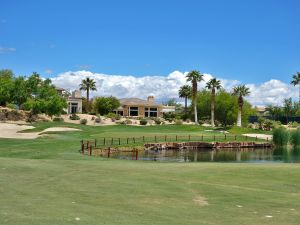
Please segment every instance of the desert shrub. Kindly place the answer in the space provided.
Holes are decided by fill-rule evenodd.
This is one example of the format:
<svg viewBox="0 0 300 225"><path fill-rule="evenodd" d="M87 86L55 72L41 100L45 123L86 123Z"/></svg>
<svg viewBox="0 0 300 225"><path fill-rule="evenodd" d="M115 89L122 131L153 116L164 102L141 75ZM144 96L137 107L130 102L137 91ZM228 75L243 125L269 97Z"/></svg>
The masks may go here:
<svg viewBox="0 0 300 225"><path fill-rule="evenodd" d="M61 117L54 117L53 120L55 122L63 122L65 120Z"/></svg>
<svg viewBox="0 0 300 225"><path fill-rule="evenodd" d="M295 122L290 122L288 123L288 127L295 128L300 127L300 124L298 122L294 121Z"/></svg>
<svg viewBox="0 0 300 225"><path fill-rule="evenodd" d="M300 128L296 130L291 132L290 135L290 140L291 144L295 147L299 147L300 145Z"/></svg>
<svg viewBox="0 0 300 225"><path fill-rule="evenodd" d="M0 112L0 121L5 121L7 119L6 114L5 112L1 111Z"/></svg>
<svg viewBox="0 0 300 225"><path fill-rule="evenodd" d="M182 125L182 123L183 123L181 119L176 119L175 122L176 125Z"/></svg>
<svg viewBox="0 0 300 225"><path fill-rule="evenodd" d="M90 112L87 114L92 115L96 115L96 112Z"/></svg>
<svg viewBox="0 0 300 225"><path fill-rule="evenodd" d="M101 123L101 119L100 116L96 118L95 119L95 123Z"/></svg>
<svg viewBox="0 0 300 225"><path fill-rule="evenodd" d="M62 110L61 113L62 115L66 115L68 113L64 110Z"/></svg>
<svg viewBox="0 0 300 225"><path fill-rule="evenodd" d="M192 121L190 119L186 119L185 121L186 123L190 123Z"/></svg>
<svg viewBox="0 0 300 225"><path fill-rule="evenodd" d="M273 141L276 146L286 146L288 144L289 138L289 134L287 130L285 128L281 127L280 128L274 129L273 132Z"/></svg>
<svg viewBox="0 0 300 225"><path fill-rule="evenodd" d="M160 125L162 122L160 118L155 118L154 120L155 124Z"/></svg>
<svg viewBox="0 0 300 225"><path fill-rule="evenodd" d="M23 115L16 110L11 110L13 111L8 111L6 114L7 120L16 121L21 120L23 119Z"/></svg>
<svg viewBox="0 0 300 225"><path fill-rule="evenodd" d="M38 118L39 117L35 114L33 113L31 111L26 119L26 122L30 123L35 122Z"/></svg>
<svg viewBox="0 0 300 225"><path fill-rule="evenodd" d="M80 120L80 117L76 114L74 113L70 115L69 118L71 120Z"/></svg>
<svg viewBox="0 0 300 225"><path fill-rule="evenodd" d="M145 119L141 119L140 121L140 125L145 125L149 122Z"/></svg>
<svg viewBox="0 0 300 225"><path fill-rule="evenodd" d="M128 125L133 123L132 120L128 119L127 118L124 122L124 124Z"/></svg>
<svg viewBox="0 0 300 225"><path fill-rule="evenodd" d="M80 124L85 125L87 124L87 119L81 119L80 122Z"/></svg>

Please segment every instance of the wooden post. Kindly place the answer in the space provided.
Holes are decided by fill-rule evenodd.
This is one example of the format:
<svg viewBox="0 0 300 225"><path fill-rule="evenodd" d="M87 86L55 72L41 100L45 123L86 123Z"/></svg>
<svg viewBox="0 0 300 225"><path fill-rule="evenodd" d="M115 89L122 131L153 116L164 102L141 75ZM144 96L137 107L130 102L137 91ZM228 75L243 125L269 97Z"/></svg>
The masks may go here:
<svg viewBox="0 0 300 225"><path fill-rule="evenodd" d="M136 148L136 160L138 160L138 150Z"/></svg>
<svg viewBox="0 0 300 225"><path fill-rule="evenodd" d="M224 138L225 136L225 141L227 139L227 135L225 134Z"/></svg>
<svg viewBox="0 0 300 225"><path fill-rule="evenodd" d="M155 142L157 142L157 137L155 135Z"/></svg>
<svg viewBox="0 0 300 225"><path fill-rule="evenodd" d="M112 137L111 141L111 145L113 145L114 139Z"/></svg>
<svg viewBox="0 0 300 225"><path fill-rule="evenodd" d="M92 153L92 146L90 146L89 149L89 154L91 157Z"/></svg>
<svg viewBox="0 0 300 225"><path fill-rule="evenodd" d="M110 147L108 147L108 158L110 158Z"/></svg>
<svg viewBox="0 0 300 225"><path fill-rule="evenodd" d="M248 137L246 135L245 138L247 142Z"/></svg>
<svg viewBox="0 0 300 225"><path fill-rule="evenodd" d="M87 145L86 148L88 151L89 147L89 141L87 141Z"/></svg>
<svg viewBox="0 0 300 225"><path fill-rule="evenodd" d="M104 147L106 144L106 139L104 137L103 142Z"/></svg>
<svg viewBox="0 0 300 225"><path fill-rule="evenodd" d="M81 149L83 155L84 153L84 144L82 140Z"/></svg>
<svg viewBox="0 0 300 225"><path fill-rule="evenodd" d="M204 140L204 136L202 134L201 138L202 142Z"/></svg>
<svg viewBox="0 0 300 225"><path fill-rule="evenodd" d="M189 142L191 138L191 137L189 134Z"/></svg>
<svg viewBox="0 0 300 225"><path fill-rule="evenodd" d="M135 145L135 137L133 137L133 141Z"/></svg>
<svg viewBox="0 0 300 225"><path fill-rule="evenodd" d="M120 138L118 140L120 146L121 142L120 144Z"/></svg>
<svg viewBox="0 0 300 225"><path fill-rule="evenodd" d="M167 135L165 135L165 143L167 140Z"/></svg>
<svg viewBox="0 0 300 225"><path fill-rule="evenodd" d="M216 140L216 136L214 134L214 142Z"/></svg>
<svg viewBox="0 0 300 225"><path fill-rule="evenodd" d="M237 140L237 136L235 134L235 140Z"/></svg>
<svg viewBox="0 0 300 225"><path fill-rule="evenodd" d="M129 138L127 138L127 145L129 142Z"/></svg>
<svg viewBox="0 0 300 225"><path fill-rule="evenodd" d="M178 136L176 134L176 141L178 141Z"/></svg>
<svg viewBox="0 0 300 225"><path fill-rule="evenodd" d="M97 146L97 140L95 139L94 147L96 148Z"/></svg>
<svg viewBox="0 0 300 225"><path fill-rule="evenodd" d="M143 142L145 142L145 137L143 135L142 139L143 137Z"/></svg>
<svg viewBox="0 0 300 225"><path fill-rule="evenodd" d="M269 142L268 136L267 138L267 142Z"/></svg>
<svg viewBox="0 0 300 225"><path fill-rule="evenodd" d="M258 138L257 137L256 135L256 142Z"/></svg>

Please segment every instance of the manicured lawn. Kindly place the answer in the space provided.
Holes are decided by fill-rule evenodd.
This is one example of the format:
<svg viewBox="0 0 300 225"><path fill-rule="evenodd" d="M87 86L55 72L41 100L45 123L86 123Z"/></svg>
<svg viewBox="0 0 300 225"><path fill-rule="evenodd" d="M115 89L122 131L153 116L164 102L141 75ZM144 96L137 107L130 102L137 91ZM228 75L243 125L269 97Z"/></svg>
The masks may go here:
<svg viewBox="0 0 300 225"><path fill-rule="evenodd" d="M226 224L230 225L251 224L299 224L300 218L300 165L275 163L262 164L224 163L168 163L107 159L79 155L79 140L83 139L115 136L122 137L141 135L161 135L184 134L198 135L207 134L221 134L217 131L205 131L206 128L190 126L130 127L124 126L92 127L59 123L38 123L35 130L41 130L53 126L65 126L79 128L83 131L57 133L34 140L24 140L0 139L0 224L19 224L23 225L32 224L82 224L86 225L93 224L159 225L178 224Z"/></svg>
<svg viewBox="0 0 300 225"><path fill-rule="evenodd" d="M185 164L175 163L160 163L136 161L98 159L84 160L43 160L0 158L0 190L1 196L0 215L0 224L85 224L128 224L132 225L149 224L229 224L299 224L300 212L300 166L289 164L242 164L196 163ZM75 220L80 217L80 221Z"/></svg>

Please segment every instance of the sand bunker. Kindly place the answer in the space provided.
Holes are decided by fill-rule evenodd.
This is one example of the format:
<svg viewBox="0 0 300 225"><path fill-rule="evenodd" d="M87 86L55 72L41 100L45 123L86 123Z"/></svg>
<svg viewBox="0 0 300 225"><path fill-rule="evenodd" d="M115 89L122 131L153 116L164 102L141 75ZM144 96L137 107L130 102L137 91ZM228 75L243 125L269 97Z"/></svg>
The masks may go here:
<svg viewBox="0 0 300 225"><path fill-rule="evenodd" d="M272 135L262 134L243 134L241 135L246 136L256 138L256 137L260 139L269 140L271 140L273 136Z"/></svg>
<svg viewBox="0 0 300 225"><path fill-rule="evenodd" d="M64 127L56 127L48 128L44 130L41 132L21 133L19 133L20 131L35 128L32 126L25 125L21 125L6 123L0 123L0 138L4 138L21 139L34 139L40 137L42 133L47 132L53 132L72 131L79 131L79 129Z"/></svg>

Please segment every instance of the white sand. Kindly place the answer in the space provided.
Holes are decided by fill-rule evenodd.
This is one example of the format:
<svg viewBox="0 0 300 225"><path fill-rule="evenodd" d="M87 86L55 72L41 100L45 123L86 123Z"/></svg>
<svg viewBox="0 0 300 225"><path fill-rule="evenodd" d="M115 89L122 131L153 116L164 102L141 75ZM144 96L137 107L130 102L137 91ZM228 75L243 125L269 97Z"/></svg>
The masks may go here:
<svg viewBox="0 0 300 225"><path fill-rule="evenodd" d="M262 134L258 134L252 133L250 134L241 134L244 136L250 137L254 137L255 138L256 137L260 139L270 140L274 137L272 135Z"/></svg>
<svg viewBox="0 0 300 225"><path fill-rule="evenodd" d="M20 131L34 128L33 126L23 125L14 124L6 123L0 123L0 138L25 139L34 139L40 137L42 133L49 131L55 131L59 132L66 131L79 131L79 129L63 127L56 127L48 128L44 130L41 132L21 133L19 133Z"/></svg>

